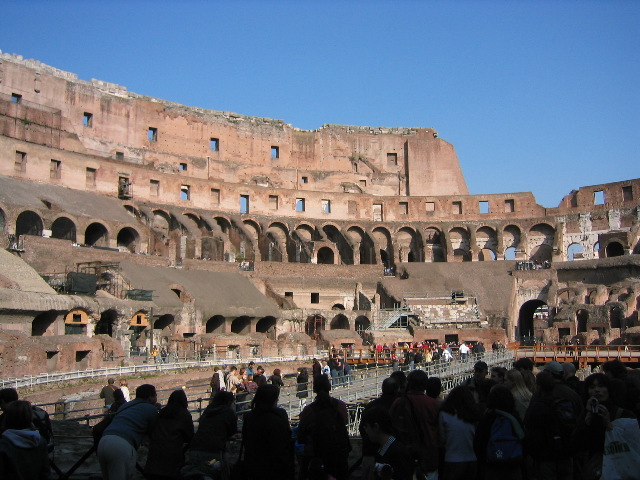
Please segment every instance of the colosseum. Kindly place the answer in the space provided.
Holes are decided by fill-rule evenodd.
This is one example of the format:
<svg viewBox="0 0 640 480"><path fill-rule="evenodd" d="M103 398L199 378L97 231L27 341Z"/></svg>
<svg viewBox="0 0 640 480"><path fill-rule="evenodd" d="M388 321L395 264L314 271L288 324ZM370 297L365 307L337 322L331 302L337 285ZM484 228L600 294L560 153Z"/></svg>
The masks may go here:
<svg viewBox="0 0 640 480"><path fill-rule="evenodd" d="M229 354L288 354L332 345L360 349L372 344L418 342L568 342L608 345L640 342L640 178L572 189L555 208L543 208L529 192L470 195L454 147L431 128L401 128L325 125L316 130L301 130L282 121L186 106L130 92L125 87L97 80L83 81L73 74L17 55L0 54L0 230L3 240L0 267L0 377L124 364L135 354L156 349L185 354L211 350Z"/></svg>

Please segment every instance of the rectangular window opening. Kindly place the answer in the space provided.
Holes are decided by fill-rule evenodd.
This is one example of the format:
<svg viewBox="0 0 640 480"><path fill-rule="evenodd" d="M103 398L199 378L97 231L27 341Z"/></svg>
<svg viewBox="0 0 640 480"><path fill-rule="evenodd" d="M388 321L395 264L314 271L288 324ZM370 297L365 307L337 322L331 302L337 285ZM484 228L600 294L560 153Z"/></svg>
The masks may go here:
<svg viewBox="0 0 640 480"><path fill-rule="evenodd" d="M179 166L179 171L187 171L188 165L187 167L187 163L180 163Z"/></svg>
<svg viewBox="0 0 640 480"><path fill-rule="evenodd" d="M86 170L86 185L91 187L96 185L97 170L94 168L87 167Z"/></svg>
<svg viewBox="0 0 640 480"><path fill-rule="evenodd" d="M116 159L118 161L124 161L124 152L120 151L116 151L116 155L115 153Z"/></svg>
<svg viewBox="0 0 640 480"><path fill-rule="evenodd" d="M379 221L379 222L383 221L383 208L382 204L373 204L373 221Z"/></svg>
<svg viewBox="0 0 640 480"><path fill-rule="evenodd" d="M220 203L220 189L215 188L211 188L210 193L211 199L211 203L214 205L219 205Z"/></svg>
<svg viewBox="0 0 640 480"><path fill-rule="evenodd" d="M408 206L408 202L399 202L399 211L400 215L408 215L408 211L409 207Z"/></svg>
<svg viewBox="0 0 640 480"><path fill-rule="evenodd" d="M150 180L150 195L153 196L159 196L160 182L161 181L155 180Z"/></svg>
<svg viewBox="0 0 640 480"><path fill-rule="evenodd" d="M351 216L356 216L357 212L357 202L353 200L348 200L347 204L348 210L348 215Z"/></svg>
<svg viewBox="0 0 640 480"><path fill-rule="evenodd" d="M301 179L300 183L303 184L307 184L308 182L308 177L306 176L302 176Z"/></svg>
<svg viewBox="0 0 640 480"><path fill-rule="evenodd" d="M92 127L92 124L93 114L88 112L84 112L83 117L83 126L88 128Z"/></svg>
<svg viewBox="0 0 640 480"><path fill-rule="evenodd" d="M249 195L241 195L240 198L240 213L247 214L249 213L249 209L250 205L249 204Z"/></svg>
<svg viewBox="0 0 640 480"><path fill-rule="evenodd" d="M271 158L274 159L278 159L279 157L279 147L277 146L271 146Z"/></svg>
<svg viewBox="0 0 640 480"><path fill-rule="evenodd" d="M18 173L25 173L26 171L27 156L26 152L16 151L15 160L15 172Z"/></svg>
<svg viewBox="0 0 640 480"><path fill-rule="evenodd" d="M515 212L515 201L512 199L506 199L505 202L505 213L511 213Z"/></svg>
<svg viewBox="0 0 640 480"><path fill-rule="evenodd" d="M22 95L16 93L12 93L11 96L11 102L14 103L21 103L22 99Z"/></svg>
<svg viewBox="0 0 640 480"><path fill-rule="evenodd" d="M605 198L604 191L600 190L601 191L595 191L594 194L594 205L604 205L605 203Z"/></svg>
<svg viewBox="0 0 640 480"><path fill-rule="evenodd" d="M278 209L278 204L279 200L278 196L274 195L269 195L269 209L273 211L279 210Z"/></svg>
<svg viewBox="0 0 640 480"><path fill-rule="evenodd" d="M149 127L148 130L148 135L147 137L149 141L156 142L158 137L158 129L154 127Z"/></svg>
<svg viewBox="0 0 640 480"><path fill-rule="evenodd" d="M219 139L217 138L210 138L210 150L213 151L219 151Z"/></svg>
<svg viewBox="0 0 640 480"><path fill-rule="evenodd" d="M457 215L462 214L462 202L460 201L455 201L453 202L452 203L452 213Z"/></svg>
<svg viewBox="0 0 640 480"><path fill-rule="evenodd" d="M490 212L490 206L488 201L479 201L479 208L480 214L489 214Z"/></svg>
<svg viewBox="0 0 640 480"><path fill-rule="evenodd" d="M316 292L312 292L310 295L310 300L312 304L318 304L320 300L320 294Z"/></svg>
<svg viewBox="0 0 640 480"><path fill-rule="evenodd" d="M190 200L190 185L181 185L180 190L180 199L183 200Z"/></svg>
<svg viewBox="0 0 640 480"><path fill-rule="evenodd" d="M295 208L297 212L304 212L305 210L305 199L303 198L297 198Z"/></svg>
<svg viewBox="0 0 640 480"><path fill-rule="evenodd" d="M61 178L61 161L55 160L56 159L51 159L50 166L50 178L53 179L57 180Z"/></svg>
<svg viewBox="0 0 640 480"><path fill-rule="evenodd" d="M327 199L324 199L320 202L322 202L322 213L327 214L331 213L331 201Z"/></svg>
<svg viewBox="0 0 640 480"><path fill-rule="evenodd" d="M387 153L387 165L390 166L397 166L398 162L398 158L397 153Z"/></svg>
<svg viewBox="0 0 640 480"><path fill-rule="evenodd" d="M426 202L425 205L426 213L430 215L434 213L432 212L435 212L435 202Z"/></svg>
<svg viewBox="0 0 640 480"><path fill-rule="evenodd" d="M285 298L286 297L293 298L293 292L289 291L288 291L284 293Z"/></svg>
<svg viewBox="0 0 640 480"><path fill-rule="evenodd" d="M366 179L361 179L363 180L359 180L359 183L360 187L365 188L367 186L367 182Z"/></svg>
<svg viewBox="0 0 640 480"><path fill-rule="evenodd" d="M623 186L622 189L623 197L623 201L633 201L633 193L632 186Z"/></svg>

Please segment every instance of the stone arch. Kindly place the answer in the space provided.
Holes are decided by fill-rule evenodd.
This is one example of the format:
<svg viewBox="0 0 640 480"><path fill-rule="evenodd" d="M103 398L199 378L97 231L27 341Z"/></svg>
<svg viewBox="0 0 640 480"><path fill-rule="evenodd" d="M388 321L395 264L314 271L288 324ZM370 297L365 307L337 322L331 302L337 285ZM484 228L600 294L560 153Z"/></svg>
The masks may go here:
<svg viewBox="0 0 640 480"><path fill-rule="evenodd" d="M552 249L555 237L555 231L553 227L545 223L539 223L530 228L528 236L528 243L529 259L539 263L552 260Z"/></svg>
<svg viewBox="0 0 640 480"><path fill-rule="evenodd" d="M224 234L228 236L232 225L231 220L224 216L218 215L214 217L214 220L217 225Z"/></svg>
<svg viewBox="0 0 640 480"><path fill-rule="evenodd" d="M134 228L130 227L124 227L118 232L117 239L117 246L120 248L124 248L130 252L135 253L139 250L140 236L138 232Z"/></svg>
<svg viewBox="0 0 640 480"><path fill-rule="evenodd" d="M460 227L454 227L449 232L449 237L453 252L455 262L471 261L470 240L470 236L467 229Z"/></svg>
<svg viewBox="0 0 640 480"><path fill-rule="evenodd" d="M370 328L371 324L371 323L368 317L364 316L359 316L355 319L355 323L354 321L356 332L357 332L361 335L368 329Z"/></svg>
<svg viewBox="0 0 640 480"><path fill-rule="evenodd" d="M284 224L280 222L273 222L267 229L265 235L263 236L259 246L261 257L264 261L273 261L282 262L285 257L287 244L288 232L288 227Z"/></svg>
<svg viewBox="0 0 640 480"><path fill-rule="evenodd" d="M331 247L327 246L322 246L317 252L316 256L318 264L335 264L335 255L334 251Z"/></svg>
<svg viewBox="0 0 640 480"><path fill-rule="evenodd" d="M618 242L613 241L608 243L605 248L605 254L607 258L613 257L620 256L624 255L624 247Z"/></svg>
<svg viewBox="0 0 640 480"><path fill-rule="evenodd" d="M161 330L161 335L166 336L171 334L171 331L174 325L175 317L171 313L162 315L155 321L153 326L154 330Z"/></svg>
<svg viewBox="0 0 640 480"><path fill-rule="evenodd" d="M93 222L86 228L84 236L85 238L84 244L91 246L104 247L109 247L109 234L107 229L102 223L98 222Z"/></svg>
<svg viewBox="0 0 640 480"><path fill-rule="evenodd" d="M443 241L444 239L441 230L435 227L431 226L426 228L424 232L425 248L425 252L424 254L426 262L442 262L446 261L446 251L443 245Z"/></svg>
<svg viewBox="0 0 640 480"><path fill-rule="evenodd" d="M533 341L535 335L534 314L542 307L548 305L544 301L537 299L533 299L526 302L520 307L517 326L516 339L520 341L527 342Z"/></svg>
<svg viewBox="0 0 640 480"><path fill-rule="evenodd" d="M39 214L30 210L25 210L19 214L16 220L16 236L19 237L22 235L42 236L43 230L43 221Z"/></svg>
<svg viewBox="0 0 640 480"><path fill-rule="evenodd" d="M400 228L396 234L396 240L399 250L398 254L400 262L422 262L423 255L420 236L418 232L412 228L406 227L407 226Z"/></svg>
<svg viewBox="0 0 640 480"><path fill-rule="evenodd" d="M37 336L52 335L54 334L52 326L56 320L58 315L55 310L49 310L36 315L32 321L31 330L31 336Z"/></svg>
<svg viewBox="0 0 640 480"><path fill-rule="evenodd" d="M479 249L478 260L483 261L496 260L496 254L498 246L497 234L496 230L488 226L481 226L476 231L476 245Z"/></svg>
<svg viewBox="0 0 640 480"><path fill-rule="evenodd" d="M59 217L54 220L51 226L52 234L52 238L67 240L76 243L76 226L74 222L67 217Z"/></svg>
<svg viewBox="0 0 640 480"><path fill-rule="evenodd" d="M381 263L382 263L385 270L395 268L393 244L391 240L391 236L389 230L382 226L378 226L373 231L373 237L376 245L380 252Z"/></svg>
<svg viewBox="0 0 640 480"><path fill-rule="evenodd" d="M127 212L128 213L135 218L143 223L148 224L149 219L145 213L137 208L135 205L129 204L124 204L123 206Z"/></svg>
<svg viewBox="0 0 640 480"><path fill-rule="evenodd" d="M504 227L502 235L502 244L505 249L512 247L517 250L520 245L521 237L521 229L516 225L511 224Z"/></svg>
<svg viewBox="0 0 640 480"><path fill-rule="evenodd" d="M103 334L113 337L114 332L118 325L118 312L114 309L109 309L101 312L99 320L96 323L94 329L94 335Z"/></svg>
<svg viewBox="0 0 640 480"><path fill-rule="evenodd" d="M205 333L225 333L225 326L226 320L224 316L220 315L215 315L210 317L208 321L206 322L205 327Z"/></svg>
<svg viewBox="0 0 640 480"><path fill-rule="evenodd" d="M589 317L589 312L584 309L578 309L576 312L576 333L582 333L587 332L587 324Z"/></svg>
<svg viewBox="0 0 640 480"><path fill-rule="evenodd" d="M509 260L513 261L516 260L517 256L517 251L516 247L512 246L505 249L504 260Z"/></svg>
<svg viewBox="0 0 640 480"><path fill-rule="evenodd" d="M335 303L331 308L331 310L345 310L345 306L344 305L340 303Z"/></svg>
<svg viewBox="0 0 640 480"><path fill-rule="evenodd" d="M572 243L568 246L567 251L567 258L570 262L571 261L582 258L584 249L583 250L583 246L579 243Z"/></svg>
<svg viewBox="0 0 640 480"><path fill-rule="evenodd" d="M354 251L358 251L359 264L376 264L376 259L374 243L372 239L362 227L356 225L352 225L346 229L346 236L353 247ZM356 263L355 258L353 263Z"/></svg>
<svg viewBox="0 0 640 480"><path fill-rule="evenodd" d="M241 316L234 319L231 323L231 332L238 334L246 334L250 333L251 329L251 317L245 316Z"/></svg>
<svg viewBox="0 0 640 480"><path fill-rule="evenodd" d="M290 260L299 263L310 263L313 256L314 245L314 241L316 238L315 228L311 225L304 223L297 226L291 233L291 240L290 245L291 251L288 252Z"/></svg>
<svg viewBox="0 0 640 480"><path fill-rule="evenodd" d="M338 227L333 224L326 224L321 228L328 240L334 244L336 249L338 258L340 259L340 263L344 265L353 265L353 250Z"/></svg>
<svg viewBox="0 0 640 480"><path fill-rule="evenodd" d="M310 337L315 340L317 340L321 331L325 330L326 326L326 321L325 317L319 314L314 314L306 318L305 325L305 333Z"/></svg>
<svg viewBox="0 0 640 480"><path fill-rule="evenodd" d="M336 329L349 329L350 327L348 318L343 314L339 314L335 316L334 317L330 323L330 328L331 330Z"/></svg>
<svg viewBox="0 0 640 480"><path fill-rule="evenodd" d="M256 332L263 333L269 338L276 341L276 330L277 322L275 317L271 316L267 316L260 319L256 324Z"/></svg>

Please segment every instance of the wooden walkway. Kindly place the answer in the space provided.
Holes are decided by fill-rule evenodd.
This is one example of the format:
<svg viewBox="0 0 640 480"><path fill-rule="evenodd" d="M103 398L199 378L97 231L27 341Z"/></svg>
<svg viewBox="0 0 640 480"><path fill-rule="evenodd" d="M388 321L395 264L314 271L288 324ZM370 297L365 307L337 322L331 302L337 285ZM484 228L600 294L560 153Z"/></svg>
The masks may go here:
<svg viewBox="0 0 640 480"><path fill-rule="evenodd" d="M612 360L619 360L631 367L640 366L640 346L634 345L599 345L577 346L553 346L545 345L527 346L509 345L514 352L516 359L521 358L529 358L536 364L541 364L553 360L561 362L577 362L581 368L587 365L600 364Z"/></svg>

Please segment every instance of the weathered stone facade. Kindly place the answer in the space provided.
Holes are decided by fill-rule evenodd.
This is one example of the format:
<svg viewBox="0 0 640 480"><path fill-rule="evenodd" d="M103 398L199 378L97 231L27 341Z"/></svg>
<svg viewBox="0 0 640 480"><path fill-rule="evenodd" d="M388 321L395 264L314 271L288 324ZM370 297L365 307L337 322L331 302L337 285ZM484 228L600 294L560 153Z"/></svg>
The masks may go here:
<svg viewBox="0 0 640 480"><path fill-rule="evenodd" d="M375 329L381 325L379 310L405 304L409 331L417 341L426 328L436 340L513 340L529 335L556 341L579 334L602 341L617 341L637 323L638 272L640 179L579 188L563 198L557 208L540 207L531 193L470 195L453 147L430 128L392 128L327 125L315 131L302 131L282 121L194 108L136 94L123 87L96 80L88 81L32 60L0 54L0 231L7 233L7 246L40 274L53 278L82 270L97 275L99 295L108 295L113 304L88 306L72 300L50 309L45 303L25 309L0 305L3 326L32 336L106 334L118 340L125 360L130 346L165 345L172 350L192 350L208 344L235 345L238 338L212 339L202 335L261 334L251 345L274 349L281 335L299 333L327 343L359 344L362 338L375 341ZM586 261L603 274L592 282L566 276ZM613 305L590 314L599 320L589 329L580 308L571 313L565 305ZM0 272L0 289L29 296L7 270ZM148 305L136 305L124 295L136 290L154 290ZM513 260L552 267L544 270L518 270ZM453 291L465 292L463 302L443 302ZM334 329L362 333L339 336L320 333ZM48 312L46 325L34 328L34 319ZM97 365L105 360L96 356L77 365ZM75 310L84 329L71 328ZM494 284L502 289L497 295L484 287ZM584 288L586 295L568 294ZM50 291L47 298L63 296Z"/></svg>

